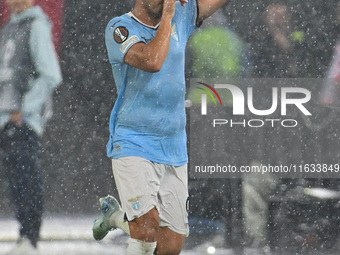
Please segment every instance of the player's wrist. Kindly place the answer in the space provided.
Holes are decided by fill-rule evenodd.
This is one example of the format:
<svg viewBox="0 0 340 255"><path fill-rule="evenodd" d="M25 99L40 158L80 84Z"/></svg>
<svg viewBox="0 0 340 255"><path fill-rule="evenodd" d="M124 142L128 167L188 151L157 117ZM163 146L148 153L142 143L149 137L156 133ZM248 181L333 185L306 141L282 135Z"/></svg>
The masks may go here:
<svg viewBox="0 0 340 255"><path fill-rule="evenodd" d="M167 30L171 29L171 25L173 17L172 15L167 14L163 14L160 24L160 26L165 27L163 28L167 27L166 31Z"/></svg>
<svg viewBox="0 0 340 255"><path fill-rule="evenodd" d="M162 20L163 18L170 19L168 18L172 19L175 13L175 6L176 0L165 0L163 4Z"/></svg>
<svg viewBox="0 0 340 255"><path fill-rule="evenodd" d="M162 16L161 21L170 21L168 20L172 21L173 16L174 18L174 13L164 12L163 12Z"/></svg>

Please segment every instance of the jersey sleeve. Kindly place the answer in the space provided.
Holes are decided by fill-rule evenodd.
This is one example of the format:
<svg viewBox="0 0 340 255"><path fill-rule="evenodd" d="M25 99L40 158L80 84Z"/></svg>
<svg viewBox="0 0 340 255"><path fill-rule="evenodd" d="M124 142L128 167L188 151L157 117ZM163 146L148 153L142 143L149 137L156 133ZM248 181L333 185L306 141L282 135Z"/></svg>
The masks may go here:
<svg viewBox="0 0 340 255"><path fill-rule="evenodd" d="M189 37L201 24L202 23L198 23L198 18L199 12L197 0L189 0L185 7L180 6L180 3L176 3L178 4L178 9L181 13L182 18L186 23L186 27L187 37Z"/></svg>
<svg viewBox="0 0 340 255"><path fill-rule="evenodd" d="M135 44L140 42L144 42L141 38L140 34L137 29L129 20L125 20L124 18L118 17L110 21L106 28L105 35L105 40L110 62L112 64L119 63L123 63L125 55L131 47Z"/></svg>

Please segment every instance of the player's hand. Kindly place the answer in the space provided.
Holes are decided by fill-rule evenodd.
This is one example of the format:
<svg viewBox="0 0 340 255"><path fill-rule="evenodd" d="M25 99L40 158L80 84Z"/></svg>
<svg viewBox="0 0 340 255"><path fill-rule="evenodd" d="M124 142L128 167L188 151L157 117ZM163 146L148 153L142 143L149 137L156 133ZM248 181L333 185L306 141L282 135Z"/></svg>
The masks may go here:
<svg viewBox="0 0 340 255"><path fill-rule="evenodd" d="M175 5L176 1L179 1L177 0L164 0L163 7L163 14L170 15L172 17L174 16L175 10Z"/></svg>
<svg viewBox="0 0 340 255"><path fill-rule="evenodd" d="M163 7L163 14L167 14L173 17L175 12L175 5L177 1L179 1L183 7L188 3L188 0L164 0Z"/></svg>
<svg viewBox="0 0 340 255"><path fill-rule="evenodd" d="M186 3L187 5L188 1L188 0L179 0L182 6L184 7Z"/></svg>
<svg viewBox="0 0 340 255"><path fill-rule="evenodd" d="M15 125L20 127L21 126L23 125L23 116L22 112L14 112L16 113L12 113L10 116L10 121L14 123Z"/></svg>

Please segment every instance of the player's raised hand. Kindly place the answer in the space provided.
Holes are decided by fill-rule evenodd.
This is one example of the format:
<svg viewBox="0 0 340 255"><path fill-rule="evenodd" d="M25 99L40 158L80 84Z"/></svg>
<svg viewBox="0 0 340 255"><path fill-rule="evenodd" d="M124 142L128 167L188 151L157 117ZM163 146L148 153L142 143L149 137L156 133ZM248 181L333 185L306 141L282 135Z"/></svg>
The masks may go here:
<svg viewBox="0 0 340 255"><path fill-rule="evenodd" d="M183 7L188 3L188 0L164 0L163 7L163 14L168 14L172 16L174 15L175 11L175 5L177 1L179 1Z"/></svg>
<svg viewBox="0 0 340 255"><path fill-rule="evenodd" d="M175 5L176 1L179 1L177 0L164 0L163 7L163 14L166 14L171 16L172 17L174 16L175 10Z"/></svg>
<svg viewBox="0 0 340 255"><path fill-rule="evenodd" d="M187 5L188 1L188 0L179 0L182 6L184 7L186 3Z"/></svg>

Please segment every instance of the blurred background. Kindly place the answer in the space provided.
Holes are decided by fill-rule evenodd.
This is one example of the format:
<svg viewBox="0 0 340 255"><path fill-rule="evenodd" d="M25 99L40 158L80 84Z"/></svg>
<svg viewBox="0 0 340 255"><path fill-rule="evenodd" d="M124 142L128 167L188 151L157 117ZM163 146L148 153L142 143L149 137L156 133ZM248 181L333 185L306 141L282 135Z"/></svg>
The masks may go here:
<svg viewBox="0 0 340 255"><path fill-rule="evenodd" d="M99 214L98 198L110 194L117 196L110 161L106 156L105 146L109 135L108 126L109 118L116 96L116 92L104 42L104 30L110 19L132 9L134 1L113 0L36 0L36 4L40 4L54 22L54 40L60 59L63 75L63 83L54 94L55 113L49 123L43 138L44 147L43 160L45 195L45 215L77 217ZM221 11L205 22L202 27L192 37L188 46L187 70L188 84L190 78L334 78L329 76L340 31L338 1L334 0L297 1L293 0L272 1L266 0L230 0ZM268 177L261 180L202 179L190 178L192 242L187 244L188 249L204 242L227 248L253 247L264 252L294 246L294 252L320 254L319 249L329 250L324 254L331 254L339 239L337 226L334 230L327 227L339 223L339 205L337 196L324 200L284 197L287 191L301 186L305 188L315 186L334 191L339 191L338 179L297 180L276 181ZM297 139L288 132L261 130L235 130L229 136L232 149L227 149L219 156L238 160L246 164L255 164L259 162L301 163L305 159L296 157L296 149L312 153L310 159L337 161L339 157L339 121L337 96L336 92L329 93L326 85L319 88L319 93L325 95L318 113L320 118L329 117L324 126L311 130L307 124L299 130L301 139ZM0 166L0 218L14 217L12 206L9 200L7 183ZM4 0L0 0L1 24L7 22L9 14ZM265 222L251 230L254 213ZM279 231L288 218L295 220L283 234ZM240 132L250 137L240 142L235 142ZM203 149L192 156L208 157ZM287 234L294 239L279 243ZM292 227L304 224L291 235ZM275 236L274 241L267 238L268 232ZM265 146L274 142L275 146L269 149ZM267 191L259 191L259 187L268 187ZM252 194L259 193L257 197L248 196ZM192 131L188 127L189 137Z"/></svg>

